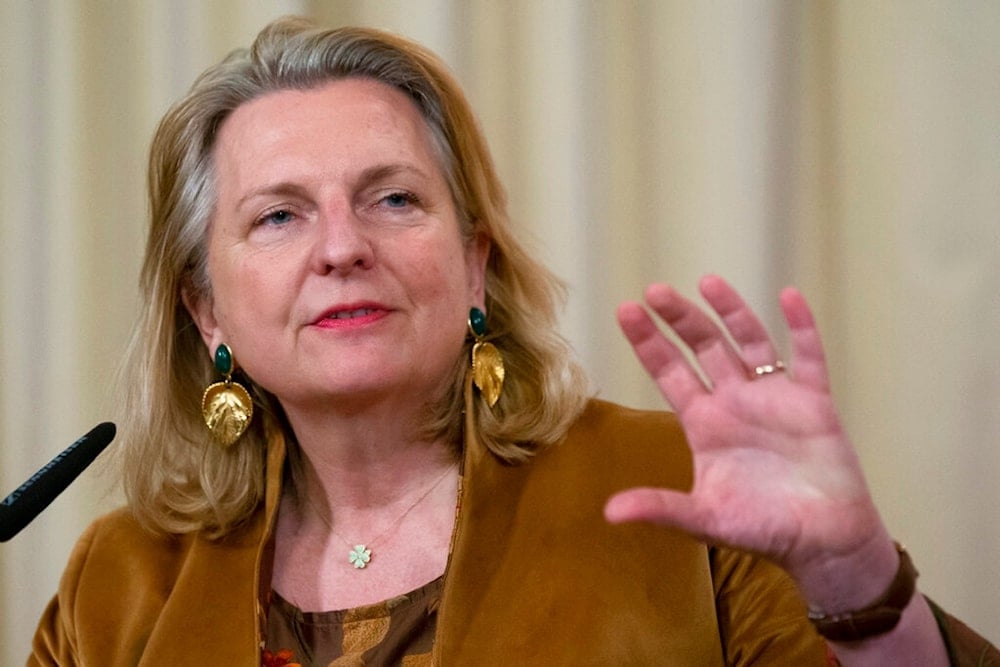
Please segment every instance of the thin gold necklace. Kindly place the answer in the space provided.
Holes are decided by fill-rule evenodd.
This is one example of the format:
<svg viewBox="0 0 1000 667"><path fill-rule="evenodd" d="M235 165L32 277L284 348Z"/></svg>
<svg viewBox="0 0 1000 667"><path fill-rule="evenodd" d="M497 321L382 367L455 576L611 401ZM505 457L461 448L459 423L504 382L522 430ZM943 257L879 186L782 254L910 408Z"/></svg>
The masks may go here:
<svg viewBox="0 0 1000 667"><path fill-rule="evenodd" d="M312 510L323 522L328 528L330 533L350 549L348 553L348 561L355 569L365 569L374 555L374 548L389 532L393 530L402 522L404 518L435 490L458 465L454 463L438 478L384 530L368 543L352 544L339 535L334 528L331 519L314 504L312 498L307 494L305 498L306 502Z"/></svg>

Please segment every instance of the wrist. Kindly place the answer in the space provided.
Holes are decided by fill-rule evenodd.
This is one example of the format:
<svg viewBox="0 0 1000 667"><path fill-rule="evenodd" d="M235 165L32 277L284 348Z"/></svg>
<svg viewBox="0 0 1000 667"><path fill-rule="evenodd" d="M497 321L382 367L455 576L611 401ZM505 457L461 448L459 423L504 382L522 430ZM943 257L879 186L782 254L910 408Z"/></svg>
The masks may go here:
<svg viewBox="0 0 1000 667"><path fill-rule="evenodd" d="M849 610L829 611L810 605L809 618L820 634L831 641L844 642L858 641L884 634L895 628L916 591L916 580L918 573L904 547L897 542L894 542L897 564L894 576L882 594L872 602L862 607Z"/></svg>
<svg viewBox="0 0 1000 667"><path fill-rule="evenodd" d="M857 534L865 533L867 537L848 547L837 548L821 547L812 557L786 568L796 583L802 596L810 609L821 610L829 614L850 611L863 608L881 596L898 571L899 558L895 543L883 525L871 529L857 528Z"/></svg>

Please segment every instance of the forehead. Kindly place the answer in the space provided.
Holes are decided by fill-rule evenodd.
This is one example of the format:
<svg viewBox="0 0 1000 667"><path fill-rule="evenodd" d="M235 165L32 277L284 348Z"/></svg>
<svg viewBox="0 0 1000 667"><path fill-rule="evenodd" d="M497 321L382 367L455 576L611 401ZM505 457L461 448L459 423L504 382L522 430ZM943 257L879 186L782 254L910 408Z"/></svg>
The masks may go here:
<svg viewBox="0 0 1000 667"><path fill-rule="evenodd" d="M431 137L430 129L415 102L401 90L372 79L362 78L346 78L331 81L307 90L279 90L254 99L236 108L222 124L213 147L213 158L219 171L243 180L249 170L260 176L300 168L315 168L322 163L327 168L343 170L366 161L392 159L396 161L432 162L440 169L440 160Z"/></svg>

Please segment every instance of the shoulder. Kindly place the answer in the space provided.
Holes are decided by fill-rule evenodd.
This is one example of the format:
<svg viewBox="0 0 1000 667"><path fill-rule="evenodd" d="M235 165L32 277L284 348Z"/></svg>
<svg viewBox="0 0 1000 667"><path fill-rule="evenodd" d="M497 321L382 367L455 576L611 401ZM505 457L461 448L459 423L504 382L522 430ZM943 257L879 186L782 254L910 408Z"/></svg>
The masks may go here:
<svg viewBox="0 0 1000 667"><path fill-rule="evenodd" d="M595 438L608 438L618 441L627 441L639 446L653 441L659 446L666 446L673 450L687 450L687 445L677 414L668 411L636 409L600 399L591 399L569 431L566 437L585 438L591 440Z"/></svg>
<svg viewBox="0 0 1000 667"><path fill-rule="evenodd" d="M142 627L145 634L156 616L149 611L148 597L151 590L168 591L182 558L168 556L172 551L177 554L180 539L175 536L158 535L141 527L129 510L123 508L102 516L90 524L77 541L61 578L57 593L48 606L38 625L33 642L33 653L28 664L76 664L83 661L82 656L100 656L96 663L110 664L120 643L119 631L127 627Z"/></svg>
<svg viewBox="0 0 1000 667"><path fill-rule="evenodd" d="M134 593L146 595L155 592L167 595L184 568L190 565L191 559L224 554L237 554L255 550L259 543L262 529L262 513L259 509L247 523L235 529L222 538L212 539L200 532L170 533L148 528L139 521L126 506L96 519L80 537L72 554L64 576L61 592L75 581L78 585L106 589L127 586L128 591L116 591L128 595ZM122 572L128 573L127 582L122 581Z"/></svg>
<svg viewBox="0 0 1000 667"><path fill-rule="evenodd" d="M651 485L688 488L692 480L692 459L684 434L676 415L670 412L632 409L607 401L592 399L561 441L545 451L535 463L541 467L556 466L562 470L579 468L593 475L597 469L610 478L620 477L619 483L630 485Z"/></svg>
<svg viewBox="0 0 1000 667"><path fill-rule="evenodd" d="M159 533L143 527L135 517L129 507L121 507L99 517L92 522L81 536L79 544L102 543L108 540L126 539L130 541L137 541L140 545L152 540L158 542L175 540L177 536L164 533Z"/></svg>
<svg viewBox="0 0 1000 667"><path fill-rule="evenodd" d="M60 585L60 596L67 601L72 601L82 592L87 595L102 591L121 596L125 585L131 590L144 590L151 586L169 587L169 581L175 577L185 552L196 537L153 532L142 526L128 508L120 508L95 520L80 537L71 555ZM127 572L129 577L123 577L122 572Z"/></svg>
<svg viewBox="0 0 1000 667"><path fill-rule="evenodd" d="M174 549L194 539L194 534L180 535L153 530L142 525L135 517L129 507L122 507L100 517L94 521L80 539L81 544L87 544L90 550L100 553L105 551L118 553L124 557L143 557L148 550L160 551Z"/></svg>
<svg viewBox="0 0 1000 667"><path fill-rule="evenodd" d="M164 656L177 648L178 637L195 637L199 632L223 636L252 636L255 614L233 614L233 608L248 609L245 601L252 601L256 583L253 576L263 524L263 513L259 511L247 525L219 540L210 540L199 533L179 534L157 533L142 526L128 509L120 509L95 520L78 540L62 578L56 598L50 604L35 635L36 659L45 664L64 661L42 659L37 656L74 656L69 662L88 664L134 664L136 656L146 655L147 646L155 646L151 655ZM205 622L196 628L189 626L193 614ZM176 660L163 660L155 664L177 664ZM217 649L226 649L223 641Z"/></svg>
<svg viewBox="0 0 1000 667"><path fill-rule="evenodd" d="M635 409L601 399L590 399L572 428L600 432L625 430L633 434L641 434L653 428L658 432L662 429L681 431L677 415L668 411Z"/></svg>

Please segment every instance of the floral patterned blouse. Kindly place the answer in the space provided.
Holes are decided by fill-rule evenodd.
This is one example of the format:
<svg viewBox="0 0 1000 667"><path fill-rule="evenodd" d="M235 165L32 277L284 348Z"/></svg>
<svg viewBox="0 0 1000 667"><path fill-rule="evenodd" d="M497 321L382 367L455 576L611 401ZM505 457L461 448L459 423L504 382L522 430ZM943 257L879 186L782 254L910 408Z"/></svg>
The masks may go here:
<svg viewBox="0 0 1000 667"><path fill-rule="evenodd" d="M305 613L273 591L268 617L266 642L262 657L262 667L317 667L351 665L395 665L417 667L430 664L438 608L443 587L443 576L411 592L379 603L343 610Z"/></svg>

